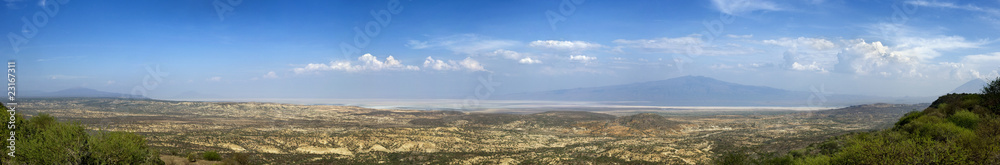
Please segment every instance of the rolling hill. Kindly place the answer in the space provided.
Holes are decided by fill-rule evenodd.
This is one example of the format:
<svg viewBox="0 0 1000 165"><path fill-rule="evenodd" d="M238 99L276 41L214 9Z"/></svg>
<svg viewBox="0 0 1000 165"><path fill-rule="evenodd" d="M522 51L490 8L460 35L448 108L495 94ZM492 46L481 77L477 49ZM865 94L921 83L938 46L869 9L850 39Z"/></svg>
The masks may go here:
<svg viewBox="0 0 1000 165"><path fill-rule="evenodd" d="M904 103L909 104L933 101L934 97L884 97L872 96L831 94L784 90L770 87L745 85L727 82L701 76L685 76L670 79L619 85L585 88L581 88L499 95L494 99L503 100L543 100L566 101L612 101L629 102L624 104L647 105L700 106L708 105L717 106L841 106L876 103Z"/></svg>

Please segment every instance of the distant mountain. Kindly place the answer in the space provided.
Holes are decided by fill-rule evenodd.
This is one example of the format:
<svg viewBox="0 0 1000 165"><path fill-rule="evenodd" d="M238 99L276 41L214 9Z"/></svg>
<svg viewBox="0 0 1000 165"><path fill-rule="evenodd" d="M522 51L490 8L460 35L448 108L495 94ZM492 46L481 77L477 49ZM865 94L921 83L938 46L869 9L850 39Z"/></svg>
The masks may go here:
<svg viewBox="0 0 1000 165"><path fill-rule="evenodd" d="M982 88L984 87L988 84L987 82L981 79L974 79L956 88L952 91L949 93L980 93Z"/></svg>
<svg viewBox="0 0 1000 165"><path fill-rule="evenodd" d="M570 101L635 101L627 104L648 105L674 105L697 106L711 105L720 106L832 106L866 104L882 102L897 103L911 103L928 102L935 99L931 97L923 98L897 98L854 95L832 95L820 93L797 91L791 91L769 87L744 85L721 81L711 78L700 76L685 76L664 80L598 87L569 89L501 95L494 98L500 100L547 100Z"/></svg>
<svg viewBox="0 0 1000 165"><path fill-rule="evenodd" d="M91 97L114 98L146 98L142 96L126 94L109 92L99 91L94 89L79 87L52 92L27 91L19 93L19 96L24 97Z"/></svg>

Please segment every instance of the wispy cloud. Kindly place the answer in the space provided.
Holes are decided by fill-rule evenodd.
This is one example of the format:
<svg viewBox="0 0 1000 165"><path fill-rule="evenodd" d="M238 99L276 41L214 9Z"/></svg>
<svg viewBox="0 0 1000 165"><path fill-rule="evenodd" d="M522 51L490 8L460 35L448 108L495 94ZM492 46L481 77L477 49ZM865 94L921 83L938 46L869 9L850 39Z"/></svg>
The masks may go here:
<svg viewBox="0 0 1000 165"><path fill-rule="evenodd" d="M49 79L56 80L64 80L79 79L90 78L87 76L82 76L64 75L51 75L50 74Z"/></svg>
<svg viewBox="0 0 1000 165"><path fill-rule="evenodd" d="M877 36L882 36L885 41L896 45L896 50L900 53L910 56L914 56L922 60L926 60L935 58L941 55L940 51L973 48L977 48L991 42L986 40L970 41L961 36L955 36L941 35L931 30L916 29L912 27L903 25L883 23L877 23L868 27L870 33Z"/></svg>
<svg viewBox="0 0 1000 165"><path fill-rule="evenodd" d="M763 0L712 0L713 6L719 11L723 13L734 15L738 15L752 12L757 11L779 11L784 9L778 7L775 3L769 1Z"/></svg>
<svg viewBox="0 0 1000 165"><path fill-rule="evenodd" d="M529 46L538 48L551 49L571 51L580 51L602 47L602 45L594 43L583 41L570 41L548 40L537 40L530 43Z"/></svg>
<svg viewBox="0 0 1000 165"><path fill-rule="evenodd" d="M494 39L474 34L462 34L460 35L455 35L431 39L426 41L413 40L409 40L406 46L413 49L423 49L442 48L457 53L469 55L475 55L495 50L514 46L521 45L519 41Z"/></svg>
<svg viewBox="0 0 1000 165"><path fill-rule="evenodd" d="M687 53L688 49L693 46L701 46L704 42L700 39L700 35L694 34L689 36L673 38L665 37L653 39L641 39L633 40L619 39L612 41L619 45L618 49L625 48L631 48L638 49L644 51L651 52L674 53Z"/></svg>

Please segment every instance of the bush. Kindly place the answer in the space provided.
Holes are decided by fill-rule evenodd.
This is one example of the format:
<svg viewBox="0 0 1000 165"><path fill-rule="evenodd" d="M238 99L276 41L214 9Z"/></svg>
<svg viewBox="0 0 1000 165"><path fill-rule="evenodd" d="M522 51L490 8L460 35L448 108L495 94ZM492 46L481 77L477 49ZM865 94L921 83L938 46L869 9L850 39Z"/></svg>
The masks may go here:
<svg viewBox="0 0 1000 165"><path fill-rule="evenodd" d="M222 160L220 155L215 151L208 151L204 153L203 152L202 156L204 160L215 161L217 161Z"/></svg>
<svg viewBox="0 0 1000 165"><path fill-rule="evenodd" d="M28 164L52 164L67 163L80 164L85 156L87 135L82 125L71 123L58 123L50 116L43 114L28 119L28 122L24 126L26 132L33 132L23 135L17 135L20 140L17 145L17 159Z"/></svg>
<svg viewBox="0 0 1000 165"><path fill-rule="evenodd" d="M907 113L896 123L895 124L894 128L898 128L897 129L905 125L922 116L923 114L923 112L919 111L914 111Z"/></svg>
<svg viewBox="0 0 1000 165"><path fill-rule="evenodd" d="M957 125L964 128L971 129L975 128L976 124L978 123L980 119L978 115L969 111L963 110L959 111L958 111L954 114L948 117L948 120Z"/></svg>
<svg viewBox="0 0 1000 165"><path fill-rule="evenodd" d="M247 165L251 164L250 161L249 157L245 154L235 152L231 154L227 159L223 160L223 164L228 165Z"/></svg>
<svg viewBox="0 0 1000 165"><path fill-rule="evenodd" d="M188 161L192 162L196 162L197 161L196 154L191 152L190 151L187 155L187 157L186 157Z"/></svg>
<svg viewBox="0 0 1000 165"><path fill-rule="evenodd" d="M105 132L99 133L90 138L90 146L91 156L96 164L130 164L139 162L156 161L154 160L150 160L151 156L156 154L147 148L145 139L141 136L132 133L115 131L117 132Z"/></svg>

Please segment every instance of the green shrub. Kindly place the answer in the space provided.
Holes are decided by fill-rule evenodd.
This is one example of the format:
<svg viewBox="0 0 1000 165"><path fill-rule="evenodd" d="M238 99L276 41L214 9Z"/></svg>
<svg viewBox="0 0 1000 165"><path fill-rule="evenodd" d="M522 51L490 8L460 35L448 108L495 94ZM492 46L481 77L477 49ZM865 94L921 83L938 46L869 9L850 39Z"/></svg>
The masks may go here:
<svg viewBox="0 0 1000 165"><path fill-rule="evenodd" d="M208 151L202 154L202 158L205 160L213 161L217 161L222 160L221 156L215 151Z"/></svg>
<svg viewBox="0 0 1000 165"><path fill-rule="evenodd" d="M188 161L192 162L196 162L197 160L196 154L192 152L190 152L186 155L188 156L186 157Z"/></svg>
<svg viewBox="0 0 1000 165"><path fill-rule="evenodd" d="M905 125L922 116L924 112L918 111L907 112L897 123L896 121L894 128L899 128Z"/></svg>
<svg viewBox="0 0 1000 165"><path fill-rule="evenodd" d="M49 164L72 163L77 164L82 162L85 155L86 139L87 135L83 126L73 123L61 123L57 122L50 116L42 114L28 119L28 122L24 126L26 132L33 132L25 135L18 135L20 139L17 145L17 159L22 162L30 164Z"/></svg>
<svg viewBox="0 0 1000 165"><path fill-rule="evenodd" d="M948 120L958 126L969 129L973 129L979 121L980 119L978 115L969 111L963 110L959 111L958 111L954 114L948 117Z"/></svg>
<svg viewBox="0 0 1000 165"><path fill-rule="evenodd" d="M231 154L227 159L223 160L223 164L228 165L247 165L251 164L249 157L245 154L235 152Z"/></svg>
<svg viewBox="0 0 1000 165"><path fill-rule="evenodd" d="M153 160L148 160L153 153L147 148L145 139L141 136L132 133L115 131L117 132L101 132L90 138L90 146L91 156L96 164L128 164L145 162Z"/></svg>

